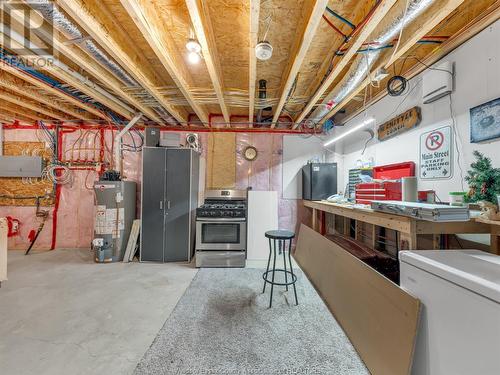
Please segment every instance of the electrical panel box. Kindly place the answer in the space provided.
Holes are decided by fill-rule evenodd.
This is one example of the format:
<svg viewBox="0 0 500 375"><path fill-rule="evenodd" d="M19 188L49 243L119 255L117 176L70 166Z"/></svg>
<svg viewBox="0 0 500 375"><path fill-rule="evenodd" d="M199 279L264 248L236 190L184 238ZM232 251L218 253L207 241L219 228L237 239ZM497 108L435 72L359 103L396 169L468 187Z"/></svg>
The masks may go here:
<svg viewBox="0 0 500 375"><path fill-rule="evenodd" d="M160 140L160 128L158 127L146 127L145 130L145 140L144 145L148 147L155 147L159 146Z"/></svg>
<svg viewBox="0 0 500 375"><path fill-rule="evenodd" d="M0 177L29 177L34 178L42 176L43 166L43 161L42 157L38 156L0 156Z"/></svg>

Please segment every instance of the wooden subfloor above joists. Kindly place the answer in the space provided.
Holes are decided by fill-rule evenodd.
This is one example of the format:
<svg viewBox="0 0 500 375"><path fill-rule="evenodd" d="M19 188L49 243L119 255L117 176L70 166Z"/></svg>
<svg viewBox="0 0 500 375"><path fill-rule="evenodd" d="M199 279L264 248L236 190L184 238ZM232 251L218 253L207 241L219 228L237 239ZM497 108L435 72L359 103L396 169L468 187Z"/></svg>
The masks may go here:
<svg viewBox="0 0 500 375"><path fill-rule="evenodd" d="M178 121L182 124L187 124L188 114L182 109L176 108L169 103L168 99L159 92L156 87L162 86L155 81L154 74L147 66L139 66L136 62L140 58L136 58L137 52L132 49L122 41L127 35L119 32L110 33L119 26L117 23L104 25L94 16L99 13L98 3L94 1L70 0L58 0L58 4L101 46L140 84Z"/></svg>

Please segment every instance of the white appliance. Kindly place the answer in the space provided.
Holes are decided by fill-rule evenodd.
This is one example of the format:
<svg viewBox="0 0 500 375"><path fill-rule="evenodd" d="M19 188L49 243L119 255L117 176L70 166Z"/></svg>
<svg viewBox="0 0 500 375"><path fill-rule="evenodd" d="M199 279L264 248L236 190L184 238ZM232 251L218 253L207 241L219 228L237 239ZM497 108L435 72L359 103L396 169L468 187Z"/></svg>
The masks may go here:
<svg viewBox="0 0 500 375"><path fill-rule="evenodd" d="M453 63L449 61L445 61L433 66L425 71L423 75L423 89L422 93L423 97L423 104L429 104L449 94L453 91Z"/></svg>
<svg viewBox="0 0 500 375"><path fill-rule="evenodd" d="M269 241L265 236L266 231L278 229L278 195L277 191L254 191L250 190L248 193L248 229L247 260L267 260L269 256Z"/></svg>
<svg viewBox="0 0 500 375"><path fill-rule="evenodd" d="M476 250L444 250L432 251L400 251L401 287L422 301L422 308L413 363L412 375L500 375L500 257Z"/></svg>

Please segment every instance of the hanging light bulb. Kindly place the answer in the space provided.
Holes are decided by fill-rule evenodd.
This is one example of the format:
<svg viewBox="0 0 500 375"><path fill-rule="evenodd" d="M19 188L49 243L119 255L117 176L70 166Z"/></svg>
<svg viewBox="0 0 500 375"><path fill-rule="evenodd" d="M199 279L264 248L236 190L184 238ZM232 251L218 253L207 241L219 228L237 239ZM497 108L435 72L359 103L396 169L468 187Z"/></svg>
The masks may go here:
<svg viewBox="0 0 500 375"><path fill-rule="evenodd" d="M200 54L194 51L192 51L188 53L188 61L192 64L197 64L200 62L201 58Z"/></svg>
<svg viewBox="0 0 500 375"><path fill-rule="evenodd" d="M189 52L193 52L200 53L201 51L201 46L197 40L193 38L189 38L186 44L186 48Z"/></svg>

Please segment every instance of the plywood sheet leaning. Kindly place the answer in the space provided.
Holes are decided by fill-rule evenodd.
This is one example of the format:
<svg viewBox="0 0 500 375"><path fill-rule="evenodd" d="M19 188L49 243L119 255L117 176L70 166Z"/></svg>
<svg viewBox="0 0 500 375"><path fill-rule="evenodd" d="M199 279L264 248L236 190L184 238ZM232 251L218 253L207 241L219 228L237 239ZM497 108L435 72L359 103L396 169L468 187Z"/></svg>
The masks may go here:
<svg viewBox="0 0 500 375"><path fill-rule="evenodd" d="M50 180L42 179L4 178L0 178L0 196L35 197L49 194L53 195L53 185ZM30 156L42 156L45 162L48 162L52 156L50 149L46 148L45 143L41 142L16 142L8 141L3 143L3 154L6 156L19 156L23 155ZM22 199L0 198L0 206L36 206L36 199ZM49 206L54 204L53 198L48 199L42 199L39 203L43 206Z"/></svg>
<svg viewBox="0 0 500 375"><path fill-rule="evenodd" d="M334 243L303 224L300 229L295 258L346 333L372 375L401 375L410 373L419 314L420 302L415 298Z"/></svg>
<svg viewBox="0 0 500 375"><path fill-rule="evenodd" d="M231 189L235 187L236 179L236 133L214 133L209 135L208 150L207 156L208 160L207 164L208 168L207 179L207 189Z"/></svg>

